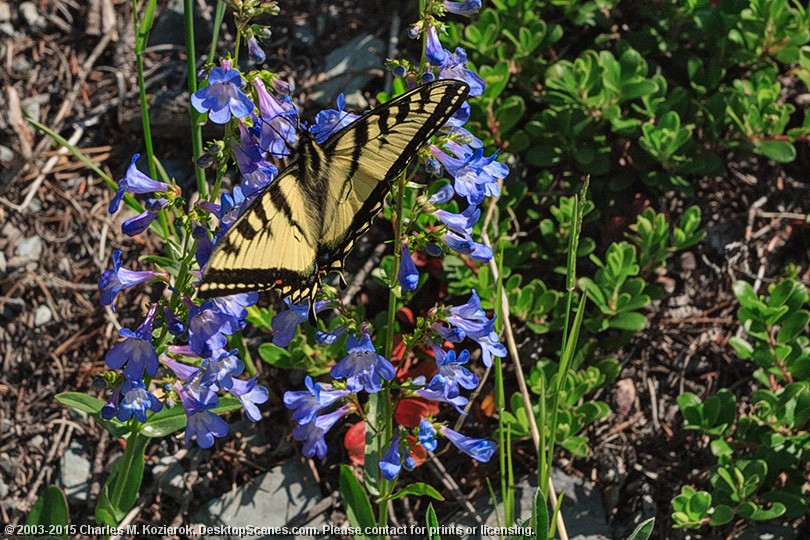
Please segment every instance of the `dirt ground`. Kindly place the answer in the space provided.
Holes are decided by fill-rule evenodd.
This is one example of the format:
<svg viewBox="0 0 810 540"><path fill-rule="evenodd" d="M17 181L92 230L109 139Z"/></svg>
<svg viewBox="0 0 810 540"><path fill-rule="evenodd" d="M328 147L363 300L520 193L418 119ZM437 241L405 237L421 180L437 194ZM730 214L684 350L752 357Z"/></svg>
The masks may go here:
<svg viewBox="0 0 810 540"><path fill-rule="evenodd" d="M12 36L0 20L0 157L0 517L4 523L20 523L44 487L57 481L63 454L73 439L89 451L92 476L90 500L95 500L109 465L123 448L101 428L55 402L54 394L74 390L100 394L91 388L94 377L104 370L104 354L115 340L118 328L135 325L148 299L149 289L124 292L117 313L99 306L97 280L117 248L128 262L156 248L153 237L129 239L120 233L122 213L110 218L107 209L112 193L96 175L74 157L59 151L50 138L33 130L17 113L20 108L76 145L113 179L121 178L134 150L143 149L134 66L131 4L123 0L40 0L41 18L20 16L16 2L0 4L10 8ZM704 481L710 464L704 440L681 429L675 398L687 390L703 396L722 387L751 385L751 367L729 356L728 339L738 331L731 283L742 278L767 284L791 261L799 266L803 281L810 282L810 236L807 225L789 216L810 211L810 185L807 178L810 150L800 147L800 159L786 168L748 158L732 163L725 178L703 178L693 196L663 195L652 205L678 213L689 204L700 204L708 236L698 247L676 257L658 279L666 294L651 307L651 326L622 351L621 383L599 393L618 411L589 430L594 454L586 459L560 462L571 473L598 482L616 535L626 534L640 515L657 515L659 538L669 538L670 499L682 483ZM288 375L260 365L274 397L264 406L256 436L235 437L217 445L215 452L198 452L186 457L192 472L188 495L179 506L157 492L148 474L136 522L182 524L202 503L248 481L298 452L289 441L290 426L278 396L290 385ZM285 2L266 47L269 68L293 74L303 104L323 69L324 54L366 31L389 43L391 8L381 1L321 2ZM189 186L192 174L186 112L185 63L181 24L167 25L146 56L146 77L152 101L157 151L170 175ZM483 478L497 475L497 463L472 469L467 461L446 463L450 476L474 478L463 486L468 497L486 491ZM149 445L149 459L185 452L181 439L173 438ZM321 471L322 491L326 497L337 489L336 468ZM529 443L516 444L517 463L528 471L533 465ZM89 522L93 509L80 505L72 508L73 523ZM368 88L370 97L381 87L379 72ZM810 537L806 519L798 537ZM404 22L415 18L415 13L399 13ZM197 35L206 51L205 30ZM424 481L436 482L426 470ZM223 44L234 37L225 32Z"/></svg>

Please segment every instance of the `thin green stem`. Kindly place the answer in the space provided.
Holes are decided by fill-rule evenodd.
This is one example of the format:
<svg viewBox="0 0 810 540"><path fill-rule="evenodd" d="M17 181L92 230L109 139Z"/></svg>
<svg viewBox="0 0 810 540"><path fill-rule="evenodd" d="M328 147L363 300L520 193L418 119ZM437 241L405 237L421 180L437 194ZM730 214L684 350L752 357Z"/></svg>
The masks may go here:
<svg viewBox="0 0 810 540"><path fill-rule="evenodd" d="M196 57L194 37L193 6L193 0L184 0L184 17L185 37L187 52L187 84L190 96L197 91L196 66ZM199 119L199 113L189 103L189 109L191 125L194 166L197 188L201 198L207 198L207 187L204 169L200 168L197 163L203 152L202 133Z"/></svg>
<svg viewBox="0 0 810 540"><path fill-rule="evenodd" d="M209 64L213 63L215 57L218 41L220 29L224 18L225 10L226 6L224 0L219 0L217 3L214 19L213 34L208 57L208 62Z"/></svg>

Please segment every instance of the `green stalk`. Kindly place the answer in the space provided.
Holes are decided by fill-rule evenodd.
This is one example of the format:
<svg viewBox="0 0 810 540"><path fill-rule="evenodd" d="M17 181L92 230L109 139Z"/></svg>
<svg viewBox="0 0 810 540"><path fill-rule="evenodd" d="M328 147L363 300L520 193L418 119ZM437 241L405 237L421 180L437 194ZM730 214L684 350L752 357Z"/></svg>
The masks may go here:
<svg viewBox="0 0 810 540"><path fill-rule="evenodd" d="M394 237L394 261L389 279L389 298L384 356L390 360L393 350L395 317L397 309L397 278L401 261L401 253L399 247L402 240L402 219L404 199L404 192L406 184L406 175L404 171L398 179L395 197L396 208L393 227ZM377 439L378 456L383 456L383 444L392 438L392 418L389 382L384 382L379 402L382 410L379 416L381 424L378 430ZM387 501L379 501L378 506L378 520L381 527L386 526L388 521L388 510ZM384 478L380 478L380 493L385 496L388 490L388 483Z"/></svg>
<svg viewBox="0 0 810 540"><path fill-rule="evenodd" d="M509 496L507 483L508 469L508 451L505 430L506 426L503 413L506 409L505 404L505 396L503 376L503 366L500 358L494 357L494 376L496 403L498 414L498 441L501 496L503 501L504 519L504 524L511 524L509 517L511 510L509 506ZM504 245L500 241L497 260L498 268L498 278L496 284L496 294L495 298L500 299L502 294L503 281L502 276ZM503 325L503 307L502 302L495 302L496 326L496 332L500 335Z"/></svg>
<svg viewBox="0 0 810 540"><path fill-rule="evenodd" d="M193 0L184 0L184 17L185 37L187 52L187 84L190 96L197 91L196 66L196 56L194 38L193 7ZM197 188L201 198L207 198L207 189L205 171L196 164L202 155L203 150L201 126L199 120L199 114L189 103L189 109L191 125L194 166Z"/></svg>
<svg viewBox="0 0 810 540"><path fill-rule="evenodd" d="M223 0L219 0L217 3L214 19L213 35L208 57L208 63L212 64L215 57L221 25L224 19L225 9L225 3Z"/></svg>
<svg viewBox="0 0 810 540"><path fill-rule="evenodd" d="M137 0L132 0L134 30L136 35L135 50L137 74L142 123L144 134L144 140L148 161L150 175L153 179L158 178L153 147L144 74L143 52L146 46L153 21L157 0L147 0L142 20L138 22Z"/></svg>

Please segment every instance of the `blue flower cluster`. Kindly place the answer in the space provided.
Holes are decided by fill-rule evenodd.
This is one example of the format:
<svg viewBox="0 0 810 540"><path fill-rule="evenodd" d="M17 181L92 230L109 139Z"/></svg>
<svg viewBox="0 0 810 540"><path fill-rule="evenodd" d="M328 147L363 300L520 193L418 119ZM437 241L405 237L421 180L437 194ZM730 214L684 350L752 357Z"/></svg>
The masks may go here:
<svg viewBox="0 0 810 540"><path fill-rule="evenodd" d="M248 380L239 379L245 368L236 351L227 348L228 337L245 327L247 314L246 308L256 303L257 293L221 297L198 305L185 296L181 305L173 306L167 301L152 305L142 323L134 330L124 328L119 332L122 339L105 356L106 365L113 370L121 370L121 375L111 378L112 392L101 412L102 418L126 421L133 417L140 422L147 422L147 411L158 412L178 397L187 415L186 444L194 440L203 448L212 447L215 437L222 437L228 433L228 425L213 411L219 404L218 391L226 391L239 400L251 421L258 421L261 415L257 405L266 402L269 396L267 389L258 385L255 377ZM113 307L115 298L121 290L151 281L169 282L169 275L165 272L127 270L123 267L120 252L116 250L113 254L113 266L102 274L99 283L101 304ZM135 168L136 154L124 179L119 182L119 189L110 207L111 212L116 212L125 193L151 194L156 193L180 195L176 188L149 178ZM172 383L164 386L162 401L149 390L152 380L158 376L161 363L170 370L165 377ZM124 232L138 234L146 229L153 218L140 215L137 230L126 226L134 220L124 222ZM162 303L164 333L156 337L152 331ZM167 339L185 339L186 345L170 345ZM185 357L186 361L182 362L170 356ZM149 200L169 202L167 198ZM148 201L147 212L152 212Z"/></svg>

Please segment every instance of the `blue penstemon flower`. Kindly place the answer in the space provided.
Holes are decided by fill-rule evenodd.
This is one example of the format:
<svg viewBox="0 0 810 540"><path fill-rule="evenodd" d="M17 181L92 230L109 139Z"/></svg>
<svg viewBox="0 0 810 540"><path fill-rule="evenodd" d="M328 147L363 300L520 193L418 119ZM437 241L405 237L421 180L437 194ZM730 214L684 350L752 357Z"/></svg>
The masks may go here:
<svg viewBox="0 0 810 540"><path fill-rule="evenodd" d="M396 371L392 364L384 357L376 353L367 330L363 329L359 340L351 335L347 338L346 345L348 355L331 369L330 375L337 379L346 379L346 388L352 392L358 392L362 389L369 393L375 393L380 391L383 380L390 380L394 378Z"/></svg>
<svg viewBox="0 0 810 540"><path fill-rule="evenodd" d="M464 453L481 462L488 462L492 456L496 448L496 444L492 440L467 437L443 425L440 429L440 433L450 441L455 446Z"/></svg>
<svg viewBox="0 0 810 540"><path fill-rule="evenodd" d="M114 346L105 356L105 362L112 369L124 369L124 376L131 381L140 381L145 371L149 377L154 377L159 367L158 357L152 342L152 331L157 305L153 305L142 323L135 331L125 328L121 329L119 335L125 339Z"/></svg>
<svg viewBox="0 0 810 540"><path fill-rule="evenodd" d="M114 309L114 302L115 298L120 291L134 286L154 280L167 279L169 275L165 272L147 271L134 271L123 268L120 250L113 251L113 267L104 271L99 280L99 287L101 294L99 301L101 305L109 305Z"/></svg>
<svg viewBox="0 0 810 540"><path fill-rule="evenodd" d="M313 382L312 377L308 376L305 378L306 391L291 391L285 392L283 400L286 407L294 411L291 418L300 424L306 424L312 422L316 417L318 412L334 403L338 400L348 396L350 392L345 389L340 389L336 390L329 384Z"/></svg>
<svg viewBox="0 0 810 540"><path fill-rule="evenodd" d="M326 456L327 447L323 436L333 427L338 420L353 410L353 406L348 404L330 413L319 416L313 421L305 424L298 424L292 431L293 438L298 441L304 441L302 454L309 459L316 456L321 460Z"/></svg>
<svg viewBox="0 0 810 540"><path fill-rule="evenodd" d="M226 124L232 117L243 118L249 115L253 111L254 107L252 100L240 89L246 84L238 70L230 69L229 62L226 67L216 67L212 68L208 78L208 85L194 93L191 97L191 103L199 113L208 113L208 119L217 124Z"/></svg>
<svg viewBox="0 0 810 540"><path fill-rule="evenodd" d="M174 190L172 186L152 179L138 170L136 163L141 154L134 154L129 167L124 178L118 181L118 188L109 206L108 210L110 214L116 213L125 194L126 193L142 194L159 193L165 193Z"/></svg>
<svg viewBox="0 0 810 540"><path fill-rule="evenodd" d="M401 248L401 262L398 276L398 280L401 286L404 291L411 291L415 290L419 282L419 273L412 259L408 246L407 239L402 241Z"/></svg>
<svg viewBox="0 0 810 540"><path fill-rule="evenodd" d="M261 418L261 414L257 406L266 402L269 398L269 391L265 387L258 385L256 376L246 381L239 379L233 379L230 393L239 399L243 406L247 416L251 421L256 422Z"/></svg>
<svg viewBox="0 0 810 540"><path fill-rule="evenodd" d="M117 412L116 417L119 421L124 422L134 416L136 420L142 423L146 423L146 411L159 412L163 406L159 400L147 390L142 380L132 381L126 380L121 387L121 393L123 397Z"/></svg>
<svg viewBox="0 0 810 540"><path fill-rule="evenodd" d="M400 437L395 434L388 449L379 463L379 467L384 478L388 480L394 480L399 473L402 467L401 462L400 447Z"/></svg>
<svg viewBox="0 0 810 540"><path fill-rule="evenodd" d="M228 432L228 424L211 410L218 406L219 400L215 391L208 389L198 396L192 396L181 383L176 383L175 388L187 416L187 424L185 434L185 444L190 447L192 439L196 439L197 445L203 448L212 448L215 438L224 437Z"/></svg>

